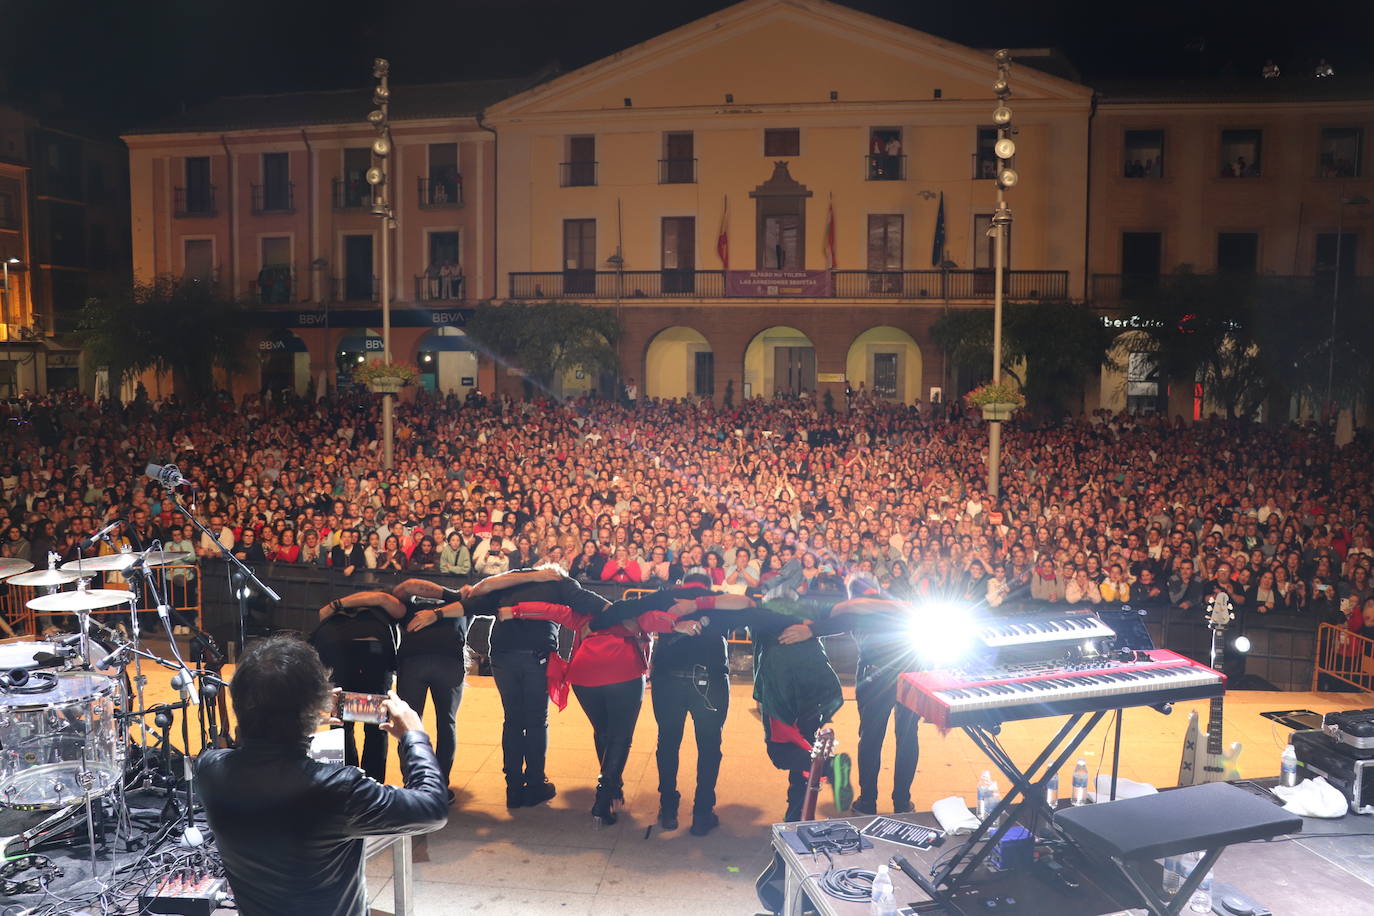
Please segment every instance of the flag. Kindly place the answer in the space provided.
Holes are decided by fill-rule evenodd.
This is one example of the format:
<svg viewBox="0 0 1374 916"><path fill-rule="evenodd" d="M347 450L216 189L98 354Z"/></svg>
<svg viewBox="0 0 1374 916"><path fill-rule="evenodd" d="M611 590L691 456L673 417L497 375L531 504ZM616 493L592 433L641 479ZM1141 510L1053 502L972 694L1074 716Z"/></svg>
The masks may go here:
<svg viewBox="0 0 1374 916"><path fill-rule="evenodd" d="M943 261L946 235L945 226L945 216L943 198L943 192L941 192L939 202L934 232L934 236L931 259L931 266L938 267Z"/></svg>
<svg viewBox="0 0 1374 916"><path fill-rule="evenodd" d="M729 218L728 195L724 199L723 211L716 245L716 249L724 270L729 270L729 251L728 228Z"/></svg>
<svg viewBox="0 0 1374 916"><path fill-rule="evenodd" d="M831 194L828 209L825 236L825 253L827 268L832 270L837 268L835 245L835 224L833 208L833 194Z"/></svg>

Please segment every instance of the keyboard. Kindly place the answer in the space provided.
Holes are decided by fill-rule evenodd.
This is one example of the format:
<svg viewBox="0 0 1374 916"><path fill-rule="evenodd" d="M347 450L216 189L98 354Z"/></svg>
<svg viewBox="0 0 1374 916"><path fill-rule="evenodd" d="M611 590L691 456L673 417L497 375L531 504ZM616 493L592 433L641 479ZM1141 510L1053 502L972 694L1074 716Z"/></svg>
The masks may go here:
<svg viewBox="0 0 1374 916"><path fill-rule="evenodd" d="M978 627L976 633L980 642L988 649L1002 649L1022 647L1048 648L1056 644L1080 644L1087 640L1116 637L1116 633L1091 611L1021 614L988 619Z"/></svg>
<svg viewBox="0 0 1374 916"><path fill-rule="evenodd" d="M1135 661L1089 660L1069 665L1050 664L992 667L973 670L945 669L901 674L898 685L898 700L907 708L942 728L970 725L991 726L1005 721L1044 717L1215 697L1224 693L1225 677L1219 672L1168 650L1150 650L1138 653Z"/></svg>

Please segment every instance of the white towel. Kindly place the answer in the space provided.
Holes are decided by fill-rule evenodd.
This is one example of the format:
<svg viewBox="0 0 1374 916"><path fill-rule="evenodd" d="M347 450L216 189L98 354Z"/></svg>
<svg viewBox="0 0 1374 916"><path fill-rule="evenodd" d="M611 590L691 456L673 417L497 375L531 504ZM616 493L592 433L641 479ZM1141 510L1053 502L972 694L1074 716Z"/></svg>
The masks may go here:
<svg viewBox="0 0 1374 916"><path fill-rule="evenodd" d="M980 821L967 806L962 798L954 795L937 801L932 806L932 813L940 824L941 829L950 835L957 835L971 832L979 826Z"/></svg>
<svg viewBox="0 0 1374 916"><path fill-rule="evenodd" d="M1345 796L1321 776L1301 781L1293 787L1277 786L1272 790L1278 797L1284 800L1284 809L1291 813L1305 817L1338 818L1347 814L1348 802Z"/></svg>

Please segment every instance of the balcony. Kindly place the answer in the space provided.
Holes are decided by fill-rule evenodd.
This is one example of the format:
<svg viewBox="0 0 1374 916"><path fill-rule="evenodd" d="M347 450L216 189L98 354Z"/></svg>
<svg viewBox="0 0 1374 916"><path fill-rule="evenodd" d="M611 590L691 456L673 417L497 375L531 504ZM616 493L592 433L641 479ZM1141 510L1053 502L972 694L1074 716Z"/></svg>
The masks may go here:
<svg viewBox="0 0 1374 916"><path fill-rule="evenodd" d="M337 211L364 211L370 208L372 198L370 185L360 177L356 179L345 179L337 178L332 180L332 193L333 209Z"/></svg>
<svg viewBox="0 0 1374 916"><path fill-rule="evenodd" d="M589 187L597 185L597 162L593 161L560 162L560 182L562 187Z"/></svg>
<svg viewBox="0 0 1374 916"><path fill-rule="evenodd" d="M694 157L690 159L667 159L659 160L659 184L695 184L697 180L697 161Z"/></svg>
<svg viewBox="0 0 1374 916"><path fill-rule="evenodd" d="M906 155L869 154L865 157L866 173L866 181L898 181L905 180L906 164Z"/></svg>
<svg viewBox="0 0 1374 916"><path fill-rule="evenodd" d="M286 305L295 301L296 280L293 271L288 267L267 267L260 271L256 280L251 283L251 293L254 300L263 305Z"/></svg>
<svg viewBox="0 0 1374 916"><path fill-rule="evenodd" d="M441 275L434 275L423 274L415 276L415 300L420 302L433 301L457 301L462 300L465 283L465 277L461 275L445 277Z"/></svg>
<svg viewBox="0 0 1374 916"><path fill-rule="evenodd" d="M376 276L370 275L352 275L341 278L334 278L332 284L332 302L337 303L362 302L379 302L379 284Z"/></svg>
<svg viewBox="0 0 1374 916"><path fill-rule="evenodd" d="M417 179L418 202L420 209L460 208L464 206L463 185L461 175L446 179L424 178Z"/></svg>
<svg viewBox="0 0 1374 916"><path fill-rule="evenodd" d="M294 200L294 182L286 182L278 185L251 185L252 215L281 214L295 213Z"/></svg>
<svg viewBox="0 0 1374 916"><path fill-rule="evenodd" d="M569 270L565 271L510 273L510 295L512 299L590 298L595 299L653 299L666 298L709 299L726 297L724 271L661 270L653 271L622 271ZM832 272L834 299L992 300L994 284L992 270L837 271ZM1008 270L1004 275L1004 293L1007 299L1066 299L1069 295L1067 271Z"/></svg>
<svg viewBox="0 0 1374 916"><path fill-rule="evenodd" d="M174 189L174 215L179 218L205 218L217 216L216 201L216 185L204 185L188 187L178 187Z"/></svg>

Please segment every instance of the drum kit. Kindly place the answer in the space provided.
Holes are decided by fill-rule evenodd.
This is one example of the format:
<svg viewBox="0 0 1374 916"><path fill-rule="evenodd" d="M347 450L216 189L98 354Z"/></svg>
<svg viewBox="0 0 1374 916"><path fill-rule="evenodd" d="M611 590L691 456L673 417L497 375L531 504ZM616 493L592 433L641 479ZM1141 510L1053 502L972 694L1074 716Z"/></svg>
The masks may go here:
<svg viewBox="0 0 1374 916"><path fill-rule="evenodd" d="M38 822L13 835L0 828L0 858L29 851L70 829L84 811L93 869L96 861L96 820L103 817L101 801L143 783L168 790L165 818L190 817L191 790L187 785L185 808L175 797L182 775L180 766L173 767L169 733L173 713L199 704L201 696L215 697L222 685L215 665L192 671L182 660L169 620L170 609L157 586L156 568L188 559L187 553L157 550L123 552L72 561L59 566L57 554L50 554L48 568L34 572L27 561L0 558L0 579L7 585L44 591L25 603L34 612L76 620L76 633L12 638L0 643L0 814L31 811ZM164 624L173 660L162 659L143 647L139 637L139 602L136 590L92 587L94 577L107 571L125 575L134 589L145 589ZM140 665L145 660L177 672L171 683L181 691L181 702L146 707L143 701L144 678ZM126 606L131 640L92 619L92 612ZM205 714L201 711L202 741L215 740L214 715L210 713L210 738L206 739ZM125 670L132 659L135 673L131 680ZM196 630L213 650L213 640ZM155 729L143 721L154 716ZM190 736L183 722L183 743Z"/></svg>

